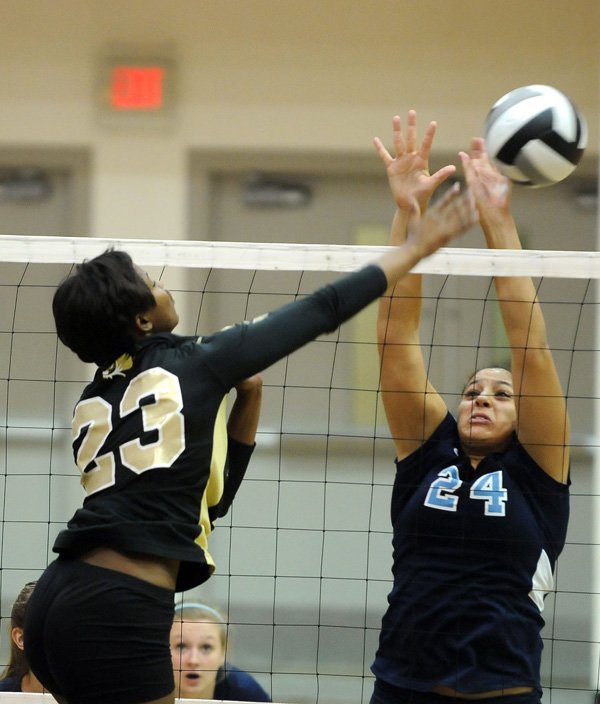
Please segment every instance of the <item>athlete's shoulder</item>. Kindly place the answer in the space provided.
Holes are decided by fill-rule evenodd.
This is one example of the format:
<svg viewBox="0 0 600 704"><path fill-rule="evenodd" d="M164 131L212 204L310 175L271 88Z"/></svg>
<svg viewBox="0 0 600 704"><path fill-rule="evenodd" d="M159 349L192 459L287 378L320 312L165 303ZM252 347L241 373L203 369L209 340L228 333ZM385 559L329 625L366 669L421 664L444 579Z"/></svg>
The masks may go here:
<svg viewBox="0 0 600 704"><path fill-rule="evenodd" d="M498 459L503 465L507 471L511 472L515 481L523 485L530 485L537 494L541 486L547 487L545 494L554 493L568 495L570 487L570 480L566 483L560 482L545 471L530 455L514 433L511 443L505 450L498 455Z"/></svg>
<svg viewBox="0 0 600 704"><path fill-rule="evenodd" d="M143 353L148 350L155 349L174 349L195 343L199 339L195 336L184 336L171 333L156 333L146 337L140 342L138 354Z"/></svg>
<svg viewBox="0 0 600 704"><path fill-rule="evenodd" d="M442 421L434 431L428 441L438 442L443 439L454 439L458 438L458 427L457 422L453 415L448 411L446 415Z"/></svg>
<svg viewBox="0 0 600 704"><path fill-rule="evenodd" d="M429 466L439 458L444 461L449 457L458 457L460 453L460 443L458 433L457 422L449 411L446 416L434 431L429 438L424 441L422 445L409 455L401 460L396 460L396 465L398 469L403 468L411 468L415 465L424 466L424 463Z"/></svg>
<svg viewBox="0 0 600 704"><path fill-rule="evenodd" d="M237 697L233 700L242 700L258 702L270 702L271 700L267 693L253 676L237 667L232 665L227 664L224 680L218 684L214 694L216 698L219 689L223 689L219 694L222 695L226 694L230 698ZM219 688L219 684L223 685Z"/></svg>
<svg viewBox="0 0 600 704"><path fill-rule="evenodd" d="M153 366L159 366L170 361L180 360L198 354L197 336L181 336L170 333L158 333L147 337L140 344L133 361L133 373Z"/></svg>
<svg viewBox="0 0 600 704"><path fill-rule="evenodd" d="M22 692L20 681L16 677L8 677L0 681L0 691L11 692Z"/></svg>

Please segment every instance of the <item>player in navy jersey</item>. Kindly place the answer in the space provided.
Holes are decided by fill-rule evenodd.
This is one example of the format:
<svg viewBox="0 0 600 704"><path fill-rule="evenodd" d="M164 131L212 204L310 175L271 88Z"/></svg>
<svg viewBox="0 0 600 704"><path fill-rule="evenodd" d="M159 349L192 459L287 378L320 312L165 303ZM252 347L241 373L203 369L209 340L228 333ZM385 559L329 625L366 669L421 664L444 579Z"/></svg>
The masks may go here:
<svg viewBox="0 0 600 704"><path fill-rule="evenodd" d="M539 704L541 695L540 675L542 612L545 593L552 589L555 562L564 545L568 518L569 424L564 396L547 340L544 320L532 281L524 276L495 278L498 301L512 353L512 373L502 368L482 368L472 375L461 395L456 421L429 380L420 344L421 276L411 274L398 282L380 302L378 321L382 398L397 454L391 513L393 526L393 586L382 623L379 646L372 669L376 677L372 704L448 704L482 699L487 704ZM436 126L431 122L419 147L416 137L416 113L410 110L405 134L398 117L394 117L394 159L377 138L374 144L385 165L397 209L392 227L391 244L400 245L405 238L408 209L416 198L423 212L435 188L456 170L450 165L430 175L428 162ZM491 165L482 139L473 139L470 154L460 153L466 179L475 194L480 222L489 248L519 249L521 245L510 208L510 183Z"/></svg>
<svg viewBox="0 0 600 704"><path fill-rule="evenodd" d="M272 313L201 338L172 335L178 319L171 294L134 265L126 253L111 251L79 266L57 289L52 305L59 338L84 361L98 364L98 371L76 405L73 421L73 449L87 497L53 544L59 556L42 575L30 600L25 625L25 646L32 669L60 704L173 704L174 682L169 646L175 591L187 590L207 580L214 567L206 542L214 520L225 512L239 483L226 475L225 460L229 453L230 469L235 462L225 434L225 399L231 388L243 393L245 381L320 335L333 330L379 296L423 258L478 221L472 195L454 190L423 217L415 206L406 242L366 267Z"/></svg>

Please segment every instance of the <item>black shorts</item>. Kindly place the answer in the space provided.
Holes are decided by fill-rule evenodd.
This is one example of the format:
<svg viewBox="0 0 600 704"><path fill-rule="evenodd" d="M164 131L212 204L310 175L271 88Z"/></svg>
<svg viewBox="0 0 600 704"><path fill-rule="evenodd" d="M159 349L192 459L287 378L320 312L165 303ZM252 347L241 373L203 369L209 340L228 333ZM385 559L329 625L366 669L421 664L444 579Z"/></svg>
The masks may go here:
<svg viewBox="0 0 600 704"><path fill-rule="evenodd" d="M541 704L540 694L536 691L520 694L495 697L478 700L451 697L430 692L422 692L396 687L376 678L370 704Z"/></svg>
<svg viewBox="0 0 600 704"><path fill-rule="evenodd" d="M173 619L174 593L126 574L74 560L59 558L48 567L39 580L27 606L24 628L25 651L32 670L47 690L74 704L138 704L163 697L174 691L174 679L169 644L169 637Z"/></svg>

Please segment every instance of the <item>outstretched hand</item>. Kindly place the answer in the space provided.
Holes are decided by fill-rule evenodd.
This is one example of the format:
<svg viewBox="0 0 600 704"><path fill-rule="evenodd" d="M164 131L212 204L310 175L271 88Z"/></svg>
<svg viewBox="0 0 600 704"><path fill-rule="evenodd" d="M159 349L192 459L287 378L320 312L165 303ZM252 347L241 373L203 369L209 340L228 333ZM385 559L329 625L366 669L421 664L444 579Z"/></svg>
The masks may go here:
<svg viewBox="0 0 600 704"><path fill-rule="evenodd" d="M459 152L465 175L466 181L474 196L482 221L487 221L497 215L503 216L510 212L511 192L511 182L495 167L486 150L484 140L480 138L473 138L471 142L470 154Z"/></svg>
<svg viewBox="0 0 600 704"><path fill-rule="evenodd" d="M460 193L460 187L458 183L451 188L432 206L422 215L416 207L411 211L408 223L407 244L415 246L421 258L431 254L468 230L478 221L478 213L474 198L469 189Z"/></svg>
<svg viewBox="0 0 600 704"><path fill-rule="evenodd" d="M421 212L425 210L432 194L439 185L455 172L455 166L449 165L443 167L433 174L429 174L429 158L437 126L436 122L430 122L426 130L420 148L417 148L417 128L416 111L410 110L408 114L406 135L403 134L400 117L395 115L392 122L393 130L393 141L395 157L392 157L379 138L374 138L375 148L386 168L391 191L398 208L409 211L417 204Z"/></svg>

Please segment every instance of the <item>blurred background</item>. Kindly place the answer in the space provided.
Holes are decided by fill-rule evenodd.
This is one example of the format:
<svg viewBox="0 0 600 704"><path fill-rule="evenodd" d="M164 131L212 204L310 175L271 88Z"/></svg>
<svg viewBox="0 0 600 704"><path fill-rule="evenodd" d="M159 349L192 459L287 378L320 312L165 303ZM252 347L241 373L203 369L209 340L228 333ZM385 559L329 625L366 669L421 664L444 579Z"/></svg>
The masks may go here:
<svg viewBox="0 0 600 704"><path fill-rule="evenodd" d="M600 7L586 0L502 0L371 0L133 0L3 0L0 33L0 165L44 167L64 219L49 223L49 212L42 215L46 230L32 222L25 230L108 237L201 238L214 237L213 190L226 190L229 177L252 170L299 171L333 176L338 172L382 176L371 145L372 136L389 137L391 116L415 107L422 125L433 118L440 122L435 153L457 164L456 151L466 147L471 137L482 133L484 119L492 103L511 88L532 83L548 83L566 92L587 116L590 129L589 159L595 160L598 144ZM116 66L145 65L165 68L164 110L153 118L134 109L110 108L111 71ZM327 240L327 221L312 229L315 239ZM232 239L245 239L243 231L223 233ZM15 229L4 217L4 231Z"/></svg>

